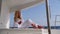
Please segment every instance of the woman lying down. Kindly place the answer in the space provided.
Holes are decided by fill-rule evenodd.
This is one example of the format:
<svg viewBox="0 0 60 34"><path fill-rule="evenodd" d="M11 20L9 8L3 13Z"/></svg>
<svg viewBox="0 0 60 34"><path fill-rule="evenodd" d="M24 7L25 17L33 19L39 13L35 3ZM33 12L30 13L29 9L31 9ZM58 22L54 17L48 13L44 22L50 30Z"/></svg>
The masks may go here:
<svg viewBox="0 0 60 34"><path fill-rule="evenodd" d="M14 27L18 26L16 27L21 28L31 28L31 27L36 29L40 29L43 28L43 27L37 24L36 24L33 22L31 21L33 20L29 19L24 22L23 21L21 17L21 12L20 11L16 11L15 13L14 20Z"/></svg>

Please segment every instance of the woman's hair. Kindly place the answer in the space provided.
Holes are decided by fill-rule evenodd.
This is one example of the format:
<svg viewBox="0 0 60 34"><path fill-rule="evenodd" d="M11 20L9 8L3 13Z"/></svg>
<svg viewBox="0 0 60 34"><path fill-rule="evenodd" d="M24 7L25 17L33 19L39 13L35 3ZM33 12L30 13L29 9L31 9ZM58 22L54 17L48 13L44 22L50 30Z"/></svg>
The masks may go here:
<svg viewBox="0 0 60 34"><path fill-rule="evenodd" d="M19 11L15 11L14 20L15 22L17 18L21 19L21 12Z"/></svg>

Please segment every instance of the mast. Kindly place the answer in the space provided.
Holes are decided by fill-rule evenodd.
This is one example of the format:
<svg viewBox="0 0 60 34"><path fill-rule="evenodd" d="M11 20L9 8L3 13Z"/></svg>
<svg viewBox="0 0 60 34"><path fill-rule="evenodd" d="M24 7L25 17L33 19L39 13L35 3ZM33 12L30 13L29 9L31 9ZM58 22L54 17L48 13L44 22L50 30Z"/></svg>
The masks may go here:
<svg viewBox="0 0 60 34"><path fill-rule="evenodd" d="M2 0L0 0L0 18L1 16L1 8Z"/></svg>
<svg viewBox="0 0 60 34"><path fill-rule="evenodd" d="M46 12L47 20L48 30L48 34L51 34L50 26L50 22L49 13L48 2L49 1L45 0L46 4Z"/></svg>

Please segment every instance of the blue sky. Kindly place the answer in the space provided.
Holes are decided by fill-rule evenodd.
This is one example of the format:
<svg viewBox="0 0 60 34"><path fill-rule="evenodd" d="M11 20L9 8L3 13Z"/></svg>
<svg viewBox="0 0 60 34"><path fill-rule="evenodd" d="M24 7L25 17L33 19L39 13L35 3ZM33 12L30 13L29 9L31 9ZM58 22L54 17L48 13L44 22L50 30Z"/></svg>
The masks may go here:
<svg viewBox="0 0 60 34"><path fill-rule="evenodd" d="M54 25L55 21L55 16L58 15L60 15L60 4L60 0L50 0L49 5L50 3L51 13L51 25ZM56 21L60 21L60 17L59 19L60 16L58 16L57 19L58 20ZM56 25L58 25L59 27L60 23L58 22L57 23Z"/></svg>
<svg viewBox="0 0 60 34"><path fill-rule="evenodd" d="M30 19L36 23L40 25L45 26L47 25L46 18L46 12L45 3L41 3L43 4L40 4L34 7L27 9L22 10L22 16L24 20ZM50 9L51 13L51 24L49 25L54 26L55 21L55 17L56 15L60 15L60 0L49 0ZM14 13L11 13L10 16L10 25L13 26L13 21L14 23L13 19L14 15L13 17ZM56 19L60 21L60 18L59 17ZM55 24L58 25L60 25L60 23Z"/></svg>

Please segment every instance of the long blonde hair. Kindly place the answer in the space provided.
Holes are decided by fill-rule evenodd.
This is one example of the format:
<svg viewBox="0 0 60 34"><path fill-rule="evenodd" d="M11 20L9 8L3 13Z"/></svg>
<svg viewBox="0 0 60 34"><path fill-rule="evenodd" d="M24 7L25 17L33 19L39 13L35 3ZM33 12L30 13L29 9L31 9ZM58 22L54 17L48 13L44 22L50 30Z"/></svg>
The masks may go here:
<svg viewBox="0 0 60 34"><path fill-rule="evenodd" d="M21 11L15 11L14 20L15 22L17 18L22 19L21 16Z"/></svg>

